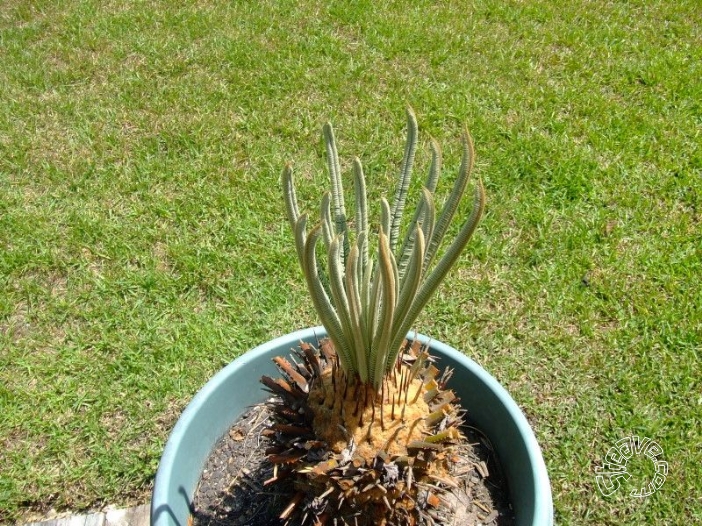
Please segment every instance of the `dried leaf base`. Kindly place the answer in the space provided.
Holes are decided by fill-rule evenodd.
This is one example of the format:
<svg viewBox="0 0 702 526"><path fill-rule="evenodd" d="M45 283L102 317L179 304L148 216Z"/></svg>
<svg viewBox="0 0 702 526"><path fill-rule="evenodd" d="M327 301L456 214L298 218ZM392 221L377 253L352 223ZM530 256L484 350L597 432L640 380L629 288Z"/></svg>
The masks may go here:
<svg viewBox="0 0 702 526"><path fill-rule="evenodd" d="M271 441L261 433L273 421L267 404L260 404L253 407L236 422L225 436L218 442L208 459L194 498L192 526L281 526L284 522L279 517L296 492L292 478L272 485L263 484L273 476L273 467L264 453ZM510 526L514 523L504 483L489 444L472 428L466 427L461 429L467 440L456 445L454 450L458 460L452 467L452 474L459 487L443 495L449 500L454 511L435 524L468 526L473 525ZM341 518L333 517L327 523L341 525ZM365 524L358 518L359 524Z"/></svg>

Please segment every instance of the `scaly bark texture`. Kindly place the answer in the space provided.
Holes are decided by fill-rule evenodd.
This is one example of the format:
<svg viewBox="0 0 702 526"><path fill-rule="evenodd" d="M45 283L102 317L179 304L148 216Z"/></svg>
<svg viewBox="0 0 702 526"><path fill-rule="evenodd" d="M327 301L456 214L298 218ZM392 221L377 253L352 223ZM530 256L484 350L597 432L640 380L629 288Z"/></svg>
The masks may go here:
<svg viewBox="0 0 702 526"><path fill-rule="evenodd" d="M303 342L289 359L279 357L274 360L281 373L279 378L262 377L262 382L275 396L268 402L276 418L266 431L274 445L267 450L269 460L275 467L274 476L267 485L294 476L296 492L281 516L285 524L398 525L433 524L445 502L442 494L456 485L451 476L452 446L464 438L458 429L462 422L453 392L445 388L452 371L447 370L440 375L426 349L417 342L406 341L393 366L378 389L344 373L330 339L320 341L319 348Z"/></svg>

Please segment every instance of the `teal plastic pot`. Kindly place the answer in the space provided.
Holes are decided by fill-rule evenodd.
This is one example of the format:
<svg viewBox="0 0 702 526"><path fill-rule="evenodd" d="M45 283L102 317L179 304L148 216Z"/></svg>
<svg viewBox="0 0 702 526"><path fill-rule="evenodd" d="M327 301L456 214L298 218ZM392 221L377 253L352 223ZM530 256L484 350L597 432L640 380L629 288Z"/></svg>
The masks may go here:
<svg viewBox="0 0 702 526"><path fill-rule="evenodd" d="M182 414L168 440L156 475L151 505L151 524L155 526L187 526L193 497L205 462L216 443L248 407L265 400L269 395L259 384L260 376L278 374L271 358L280 355L286 355L302 341L313 343L327 334L321 326L295 332L261 345L239 357L213 377L193 399ZM521 526L548 526L553 524L552 498L550 485L540 448L526 419L512 398L496 380L473 361L451 347L418 334L415 338L428 344L441 369L448 366L455 370L449 385L461 400L462 407L467 410L470 422L482 431L492 443L506 476L517 524Z"/></svg>

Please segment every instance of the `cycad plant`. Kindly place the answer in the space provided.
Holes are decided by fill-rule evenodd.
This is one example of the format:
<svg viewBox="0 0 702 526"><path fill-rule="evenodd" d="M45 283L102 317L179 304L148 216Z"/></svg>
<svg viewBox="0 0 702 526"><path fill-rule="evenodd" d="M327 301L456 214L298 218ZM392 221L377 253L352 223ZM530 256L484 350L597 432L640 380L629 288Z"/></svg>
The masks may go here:
<svg viewBox="0 0 702 526"><path fill-rule="evenodd" d="M406 147L392 206L383 197L377 236L369 224L365 176L359 158L352 160L355 213L352 221L347 217L341 171L334 134L329 122L323 128L332 190L321 197L321 220L308 231L308 215L299 212L291 165L284 168L282 180L287 216L293 231L298 256L313 304L328 334L317 347L305 343L288 358L275 358L281 378L262 377L262 382L275 396L270 404L275 419L266 432L274 444L266 452L275 469L269 484L292 477L296 492L280 517L289 524L434 524L448 512L444 493L456 485L451 475L452 447L463 439L459 427L462 421L453 393L445 388L451 371L440 372L427 352L419 343L406 338L415 320L459 256L475 230L485 207L485 193L481 181L476 182L472 210L459 231L439 257L439 250L467 186L475 155L469 133L464 131L462 161L453 187L437 217L435 193L442 166L441 151L437 141L431 140L431 164L417 206L405 234L401 235L402 218L409 190L418 134L416 116L408 107ZM325 247L326 265L318 265L319 238Z"/></svg>

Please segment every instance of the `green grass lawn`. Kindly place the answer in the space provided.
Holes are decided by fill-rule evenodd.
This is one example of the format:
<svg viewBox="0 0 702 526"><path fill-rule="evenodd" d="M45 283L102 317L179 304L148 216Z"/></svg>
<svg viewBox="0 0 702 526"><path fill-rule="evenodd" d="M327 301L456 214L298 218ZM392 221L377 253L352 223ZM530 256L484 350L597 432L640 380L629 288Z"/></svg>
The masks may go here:
<svg viewBox="0 0 702 526"><path fill-rule="evenodd" d="M404 2L226 1L6 1L0 2L0 522L21 521L51 508L78 510L145 502L167 436L182 408L215 371L257 343L317 322L308 302L277 184L284 162L294 159L301 202L316 204L327 179L320 126L332 119L346 169L355 154L363 159L370 188L390 195L402 155L406 103L417 111L422 142L417 169L426 170L430 134L444 144L445 191L459 164L461 126L467 122L476 141L477 171L488 191L488 213L468 250L419 321L417 329L465 351L501 381L525 411L541 444L552 483L558 524L690 524L702 522L702 397L700 354L702 343L702 108L702 8L697 0L554 2ZM646 499L598 493L594 471L616 441L631 435L648 437L661 445L670 471L661 489Z"/></svg>

